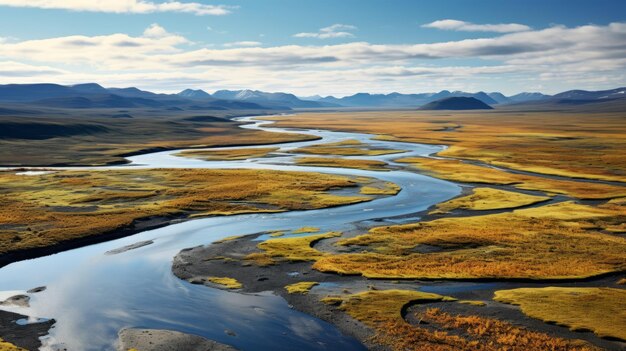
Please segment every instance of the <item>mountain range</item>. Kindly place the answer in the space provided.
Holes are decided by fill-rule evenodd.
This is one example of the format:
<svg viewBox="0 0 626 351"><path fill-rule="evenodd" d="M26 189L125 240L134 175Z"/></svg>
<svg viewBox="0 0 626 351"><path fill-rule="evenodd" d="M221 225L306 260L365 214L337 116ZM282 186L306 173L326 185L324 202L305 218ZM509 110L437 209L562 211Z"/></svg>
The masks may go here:
<svg viewBox="0 0 626 351"><path fill-rule="evenodd" d="M332 103L348 107L417 107L438 100L451 97L471 97L479 100L489 105L504 104L551 98L550 96L539 93L522 93L508 97L498 92L487 93L483 92L471 93L460 91L453 91L443 90L436 93L404 94L395 92L388 94L380 94L358 93L354 95L338 98L331 96L320 98L314 101Z"/></svg>
<svg viewBox="0 0 626 351"><path fill-rule="evenodd" d="M95 83L80 84L68 86L46 83L40 84L16 84L0 85L0 103L25 104L40 106L64 108L164 108L174 110L277 110L355 107L398 108L416 108L437 101L453 97L473 98L487 105L530 105L534 106L549 105L580 105L618 100L620 104L626 101L626 88L621 88L599 91L571 90L551 96L536 92L525 92L510 96L497 92L486 93L482 92L473 93L445 90L435 93L403 94L399 93L381 94L359 93L349 96L338 98L331 96L315 96L299 98L293 94L281 92L270 93L257 90L219 90L212 94L202 90L186 89L176 94L161 94L143 90L134 87L122 88L105 88Z"/></svg>

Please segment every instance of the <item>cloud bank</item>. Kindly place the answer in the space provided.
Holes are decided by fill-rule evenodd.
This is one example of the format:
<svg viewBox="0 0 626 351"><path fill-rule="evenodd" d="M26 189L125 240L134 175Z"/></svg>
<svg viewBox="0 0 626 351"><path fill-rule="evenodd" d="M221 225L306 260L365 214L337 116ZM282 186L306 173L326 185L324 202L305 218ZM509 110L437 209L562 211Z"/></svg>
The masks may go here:
<svg viewBox="0 0 626 351"><path fill-rule="evenodd" d="M425 28L432 28L444 30L476 32L485 32L508 33L526 31L532 29L528 26L516 23L498 24L474 24L474 23L450 19L446 19L442 20L438 20L421 26Z"/></svg>
<svg viewBox="0 0 626 351"><path fill-rule="evenodd" d="M169 12L188 13L196 15L225 15L232 12L233 7L222 5L209 5L193 2L181 2L177 1L157 2L142 0L0 0L0 6L63 10L93 12L116 13L141 14L164 12Z"/></svg>
<svg viewBox="0 0 626 351"><path fill-rule="evenodd" d="M249 88L269 90L285 90L308 95L317 93L332 94L349 94L359 91L382 92L398 91L405 92L430 91L442 89L489 90L491 86L503 86L502 82L514 92L527 89L558 90L565 84L604 87L621 84L626 80L626 23L613 23L606 25L589 25L574 27L556 26L543 29L501 34L494 37L430 43L388 44L353 42L330 45L288 45L261 47L259 42L234 42L220 48L210 46L200 47L182 36L171 32L154 23L138 35L122 33L94 36L78 35L32 40L0 40L0 83L46 81L73 83L96 81L110 86L135 85L148 89L174 91L183 87L216 88ZM446 59L472 58L472 66L451 66ZM346 27L336 27L323 33L345 31Z"/></svg>
<svg viewBox="0 0 626 351"><path fill-rule="evenodd" d="M352 25L340 24L334 24L327 27L322 28L317 32L305 32L294 34L293 37L300 38L316 38L320 39L343 38L349 38L354 37L354 33L350 33L358 28Z"/></svg>

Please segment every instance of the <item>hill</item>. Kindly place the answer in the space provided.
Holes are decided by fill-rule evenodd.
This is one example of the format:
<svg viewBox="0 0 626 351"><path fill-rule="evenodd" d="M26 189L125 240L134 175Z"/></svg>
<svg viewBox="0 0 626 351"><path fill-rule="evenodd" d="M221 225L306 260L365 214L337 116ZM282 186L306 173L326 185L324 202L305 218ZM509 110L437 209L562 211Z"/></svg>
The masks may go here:
<svg viewBox="0 0 626 351"><path fill-rule="evenodd" d="M431 102L425 105L420 108L422 110L468 110L489 109L493 109L492 107L476 98L470 97L450 97Z"/></svg>
<svg viewBox="0 0 626 351"><path fill-rule="evenodd" d="M163 108L175 110L251 110L289 110L290 106L272 104L264 105L251 101L226 100L212 97L201 90L186 90L180 94L158 94L133 87L125 88L105 88L95 83L90 83L68 86L45 83L43 84L18 84L0 85L0 103L23 104L59 108L79 109L96 108Z"/></svg>

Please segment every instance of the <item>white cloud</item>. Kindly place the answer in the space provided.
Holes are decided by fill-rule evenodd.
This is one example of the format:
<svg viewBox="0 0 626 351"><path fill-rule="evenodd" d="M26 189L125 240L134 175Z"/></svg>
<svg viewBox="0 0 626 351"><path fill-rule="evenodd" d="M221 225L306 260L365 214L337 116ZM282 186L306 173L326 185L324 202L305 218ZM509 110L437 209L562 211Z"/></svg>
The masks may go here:
<svg viewBox="0 0 626 351"><path fill-rule="evenodd" d="M149 38L162 38L166 37L170 35L164 28L159 25L155 23L153 23L143 32L143 36Z"/></svg>
<svg viewBox="0 0 626 351"><path fill-rule="evenodd" d="M45 76L55 76L63 74L68 74L70 72L47 66L42 66L26 64L18 62L10 61L6 61L4 62L0 62L0 77L9 77L13 79L17 77L25 77L27 78Z"/></svg>
<svg viewBox="0 0 626 351"><path fill-rule="evenodd" d="M398 91L405 92L430 91L441 89L496 90L502 85L515 92L540 84L546 87L546 92L553 92L570 83L581 88L602 88L622 84L626 77L626 23L615 23L604 26L589 25L570 28L561 26L484 38L444 42L388 45L357 42L329 45L292 45L263 47L229 43L229 47L191 46L186 38L169 32L157 24L152 25L139 35L120 33L96 36L79 35L35 40L11 40L0 43L0 60L11 64L0 63L0 83L47 81L69 84L90 81L95 81L111 86L134 85L152 90L177 89L187 86L207 88L244 88L292 91L299 94L339 94L359 91L380 92ZM439 58L473 58L476 66L452 66Z"/></svg>
<svg viewBox="0 0 626 351"><path fill-rule="evenodd" d="M46 9L57 9L75 11L100 12L111 13L128 13L141 14L161 12L170 12L189 13L197 15L225 15L231 13L234 7L222 5L210 5L193 2L182 2L176 1L156 2L144 0L0 0L0 6L20 7Z"/></svg>
<svg viewBox="0 0 626 351"><path fill-rule="evenodd" d="M450 19L446 19L442 20L438 20L427 24L422 25L422 27L439 29L444 30L460 31L481 32L510 33L531 30L531 27L524 25L515 23L497 24L474 24L474 23Z"/></svg>
<svg viewBox="0 0 626 351"><path fill-rule="evenodd" d="M334 24L327 27L322 28L317 32L306 32L298 33L293 35L294 37L303 38L317 38L321 39L338 38L343 38L354 37L354 33L350 33L358 28L352 25L338 24Z"/></svg>
<svg viewBox="0 0 626 351"><path fill-rule="evenodd" d="M262 43L257 41L239 41L235 42L232 42L223 44L224 47L257 47L262 45Z"/></svg>

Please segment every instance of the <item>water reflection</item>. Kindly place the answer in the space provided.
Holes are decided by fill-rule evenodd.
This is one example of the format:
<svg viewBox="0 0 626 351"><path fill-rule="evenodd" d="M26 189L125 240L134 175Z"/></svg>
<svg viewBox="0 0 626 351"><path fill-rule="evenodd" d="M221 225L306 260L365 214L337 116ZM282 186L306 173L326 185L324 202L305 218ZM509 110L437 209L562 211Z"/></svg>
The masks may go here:
<svg viewBox="0 0 626 351"><path fill-rule="evenodd" d="M31 308L10 308L33 317L55 318L57 322L46 342L46 349L53 349L53 345L64 344L68 350L112 350L119 330L126 327L169 329L196 334L246 350L360 350L364 347L354 339L341 334L335 327L318 319L291 309L282 298L268 294L247 295L188 284L174 277L171 271L171 258L183 248L206 244L226 236L248 234L280 229L291 230L306 226L320 227L322 231L355 229L353 223L414 213L459 194L461 188L451 183L405 171L379 172L334 168L288 166L294 157L286 156L248 161L213 162L176 157L172 151L132 157L133 165L113 167L146 167L248 168L316 171L328 173L375 177L399 184L403 189L398 195L365 203L320 210L265 214L255 214L199 219L144 232L128 237L36 259L15 263L0 269L0 297L3 291L21 292L37 286L47 285L47 290L32 295ZM409 150L406 155L426 155L441 150L436 146L368 140L373 136L365 134L312 131L307 133L321 136L323 140L282 145L281 152L302 146L348 139L367 141L380 147ZM154 243L124 252L106 255L107 251L148 240ZM400 156L396 154L361 158L389 161ZM261 123L245 127L262 129Z"/></svg>

